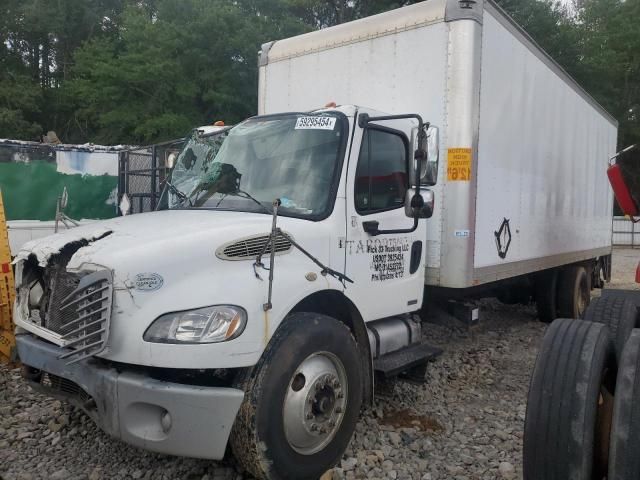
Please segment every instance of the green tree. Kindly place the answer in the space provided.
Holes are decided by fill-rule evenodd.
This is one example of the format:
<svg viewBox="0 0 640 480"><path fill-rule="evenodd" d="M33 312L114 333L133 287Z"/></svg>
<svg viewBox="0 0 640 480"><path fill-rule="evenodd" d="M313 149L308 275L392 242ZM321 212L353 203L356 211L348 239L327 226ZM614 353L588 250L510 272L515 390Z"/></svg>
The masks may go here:
<svg viewBox="0 0 640 480"><path fill-rule="evenodd" d="M82 135L105 143L146 143L184 135L191 127L221 119L232 122L254 114L257 101L257 53L262 42L272 39L275 34L286 36L291 33L278 28L274 34L274 20L253 6L226 0L158 0L157 2L131 5L123 12L118 36L87 41L76 53L72 79L67 84L67 92L78 106L74 114L78 125L85 125ZM292 22L291 30L298 32L304 30L298 22Z"/></svg>
<svg viewBox="0 0 640 480"><path fill-rule="evenodd" d="M65 113L68 99L59 97L60 87L68 77L72 62L73 53L86 39L113 34L115 23L122 8L122 0L66 0L54 2L43 0L5 0L0 8L0 93L0 136L31 139L42 131L50 129L65 131L67 122Z"/></svg>

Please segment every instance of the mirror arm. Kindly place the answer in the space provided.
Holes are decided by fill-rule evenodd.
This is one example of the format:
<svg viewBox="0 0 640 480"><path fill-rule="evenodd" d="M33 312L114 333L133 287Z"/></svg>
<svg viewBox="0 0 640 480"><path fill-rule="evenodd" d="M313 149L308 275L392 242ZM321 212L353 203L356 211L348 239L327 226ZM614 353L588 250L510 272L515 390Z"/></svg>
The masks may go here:
<svg viewBox="0 0 640 480"><path fill-rule="evenodd" d="M609 158L609 165L612 165L616 163L617 157L625 153L635 149L639 147L640 145L640 144L633 144L631 145L616 153L616 154Z"/></svg>

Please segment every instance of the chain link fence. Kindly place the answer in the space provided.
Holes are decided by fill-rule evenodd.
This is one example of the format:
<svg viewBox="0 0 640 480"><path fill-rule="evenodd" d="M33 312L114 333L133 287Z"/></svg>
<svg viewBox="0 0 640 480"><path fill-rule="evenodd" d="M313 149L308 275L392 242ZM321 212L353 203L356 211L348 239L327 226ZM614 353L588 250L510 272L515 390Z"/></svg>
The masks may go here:
<svg viewBox="0 0 640 480"><path fill-rule="evenodd" d="M134 148L120 152L119 163L118 205L126 194L130 203L129 214L148 212L156 210L172 161L181 149L185 139L180 139L154 145Z"/></svg>

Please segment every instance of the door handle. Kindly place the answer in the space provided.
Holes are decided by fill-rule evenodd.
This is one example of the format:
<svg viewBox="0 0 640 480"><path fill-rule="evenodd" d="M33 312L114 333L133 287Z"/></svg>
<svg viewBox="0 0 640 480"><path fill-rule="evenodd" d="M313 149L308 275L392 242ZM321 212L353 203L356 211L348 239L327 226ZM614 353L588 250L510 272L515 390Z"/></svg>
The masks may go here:
<svg viewBox="0 0 640 480"><path fill-rule="evenodd" d="M375 236L379 234L379 222L377 221L366 221L362 223L363 228L365 232L372 236Z"/></svg>
<svg viewBox="0 0 640 480"><path fill-rule="evenodd" d="M380 230L379 227L379 222L374 220L362 222L362 225L365 232L372 236L376 236L382 234L399 234L412 233L417 229L419 221L419 217L414 217L414 223L412 227L408 229L402 229Z"/></svg>

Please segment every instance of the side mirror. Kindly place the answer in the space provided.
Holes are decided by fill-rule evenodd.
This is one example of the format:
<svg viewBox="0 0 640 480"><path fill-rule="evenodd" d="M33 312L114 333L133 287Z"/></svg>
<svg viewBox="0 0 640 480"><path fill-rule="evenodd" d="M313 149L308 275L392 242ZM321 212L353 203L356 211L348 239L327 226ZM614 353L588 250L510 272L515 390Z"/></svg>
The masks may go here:
<svg viewBox="0 0 640 480"><path fill-rule="evenodd" d="M616 163L617 158L625 153L638 148L639 144L635 144L629 146L618 152L609 159L609 166L607 170L607 174L617 202L624 215L631 217L632 219L640 214L640 210L636 201L624 177L620 164Z"/></svg>
<svg viewBox="0 0 640 480"><path fill-rule="evenodd" d="M417 158L422 156L422 162L420 174L420 185L429 186L433 186L437 184L439 160L439 128L434 126L429 126L424 134L419 136L418 149L415 154L416 160L416 170L417 168Z"/></svg>
<svg viewBox="0 0 640 480"><path fill-rule="evenodd" d="M405 213L407 217L414 218L430 218L433 214L435 201L434 192L430 190L421 190L420 194L416 194L416 190L412 188L407 190L405 198Z"/></svg>
<svg viewBox="0 0 640 480"><path fill-rule="evenodd" d="M632 217L636 217L640 213L638 207L624 178L619 164L613 164L608 167L607 174L617 202L624 215Z"/></svg>

